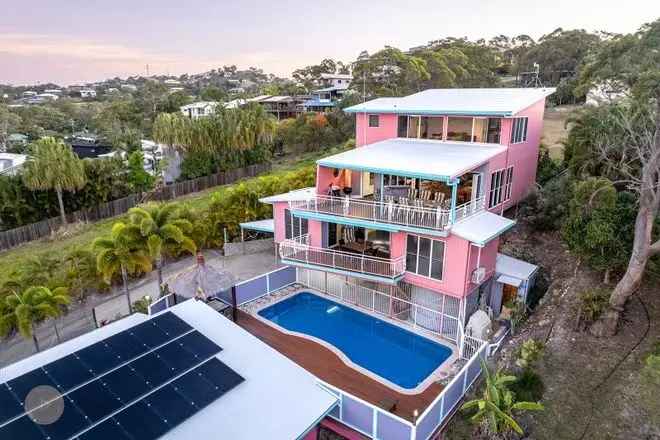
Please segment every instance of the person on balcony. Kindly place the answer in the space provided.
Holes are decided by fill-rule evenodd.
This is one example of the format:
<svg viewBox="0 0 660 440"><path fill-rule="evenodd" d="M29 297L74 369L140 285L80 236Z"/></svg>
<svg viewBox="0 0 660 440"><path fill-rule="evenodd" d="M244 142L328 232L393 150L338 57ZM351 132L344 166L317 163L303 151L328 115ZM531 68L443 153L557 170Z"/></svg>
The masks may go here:
<svg viewBox="0 0 660 440"><path fill-rule="evenodd" d="M333 178L332 178L329 186L331 195L337 197L339 197L343 188L345 187L345 170L334 169L333 172Z"/></svg>

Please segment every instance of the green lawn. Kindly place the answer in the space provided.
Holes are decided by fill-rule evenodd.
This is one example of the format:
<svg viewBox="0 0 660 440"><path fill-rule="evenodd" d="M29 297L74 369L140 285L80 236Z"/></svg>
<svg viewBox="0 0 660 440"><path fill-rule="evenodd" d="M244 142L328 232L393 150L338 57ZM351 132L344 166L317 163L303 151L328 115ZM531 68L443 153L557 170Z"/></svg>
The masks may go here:
<svg viewBox="0 0 660 440"><path fill-rule="evenodd" d="M63 254L77 247L91 247L91 243L96 237L108 234L114 222L121 220L124 215L92 223L75 225L65 236L60 236L33 241L16 248L0 253L0 286L4 283L16 269L20 267L24 260L31 256L45 252L50 252L58 254ZM313 163L317 158L343 151L344 147L334 147L319 151L304 153L288 154L282 157L275 158L272 162L273 166L273 174L293 170ZM215 187L204 191L180 197L174 200L189 204L193 209L203 209L208 207L211 202L213 193L223 187Z"/></svg>

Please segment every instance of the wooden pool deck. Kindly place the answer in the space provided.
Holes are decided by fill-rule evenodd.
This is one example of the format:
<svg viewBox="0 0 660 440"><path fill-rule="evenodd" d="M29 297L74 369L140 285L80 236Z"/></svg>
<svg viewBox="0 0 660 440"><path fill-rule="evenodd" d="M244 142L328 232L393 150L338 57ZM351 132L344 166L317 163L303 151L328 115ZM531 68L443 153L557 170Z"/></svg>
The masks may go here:
<svg viewBox="0 0 660 440"><path fill-rule="evenodd" d="M237 324L255 336L304 368L322 380L377 406L384 400L393 400L398 402L393 413L409 421L413 421L413 414L416 409L420 415L442 390L442 385L433 383L421 393L414 395L401 394L394 390L346 365L334 352L311 340L283 333L243 311L239 311Z"/></svg>

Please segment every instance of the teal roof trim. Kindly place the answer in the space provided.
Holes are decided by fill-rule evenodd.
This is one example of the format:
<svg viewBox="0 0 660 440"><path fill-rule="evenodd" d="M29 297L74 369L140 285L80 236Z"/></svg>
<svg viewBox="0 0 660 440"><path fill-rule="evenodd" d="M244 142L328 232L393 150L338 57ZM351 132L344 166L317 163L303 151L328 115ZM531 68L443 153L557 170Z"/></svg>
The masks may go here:
<svg viewBox="0 0 660 440"><path fill-rule="evenodd" d="M325 266L309 264L283 258L282 262L288 265L296 266L314 270L316 270L350 276L357 278L389 284L395 285L404 277L405 273L393 278L383 277L344 270L336 269Z"/></svg>
<svg viewBox="0 0 660 440"><path fill-rule="evenodd" d="M305 211L292 209L291 212L294 216L308 219L341 224L391 232L399 232L403 231L417 234L421 234L442 237L447 237L448 231L413 227L409 226L370 221L340 216L336 216L329 214L318 213L310 211Z"/></svg>
<svg viewBox="0 0 660 440"><path fill-rule="evenodd" d="M390 108L374 109L367 109L359 108L359 105L350 107L344 109L344 112L349 113L388 114L423 115L432 115L439 116L443 115L456 116L491 116L510 117L514 115L514 113L510 111L459 111L437 110L423 110L411 108L404 108L398 107L395 109Z"/></svg>
<svg viewBox="0 0 660 440"><path fill-rule="evenodd" d="M408 177L419 178L429 180L444 181L450 183L451 179L451 176L440 175L421 173L413 173L396 169L372 167L368 167L357 165L349 165L337 163L323 159L319 159L316 163L321 166L331 168L350 169L356 171L366 171L381 174L390 174Z"/></svg>

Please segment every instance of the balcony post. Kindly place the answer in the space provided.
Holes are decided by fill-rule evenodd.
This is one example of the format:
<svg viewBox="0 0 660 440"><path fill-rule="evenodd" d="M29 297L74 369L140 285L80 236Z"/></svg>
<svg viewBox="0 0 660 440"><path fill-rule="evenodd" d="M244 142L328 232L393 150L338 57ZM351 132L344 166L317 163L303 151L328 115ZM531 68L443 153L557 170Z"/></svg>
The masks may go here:
<svg viewBox="0 0 660 440"><path fill-rule="evenodd" d="M457 194L457 190L460 179L456 178L455 180L451 182L452 190L451 200L450 217L450 223L454 225L456 218L456 214Z"/></svg>

